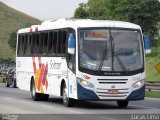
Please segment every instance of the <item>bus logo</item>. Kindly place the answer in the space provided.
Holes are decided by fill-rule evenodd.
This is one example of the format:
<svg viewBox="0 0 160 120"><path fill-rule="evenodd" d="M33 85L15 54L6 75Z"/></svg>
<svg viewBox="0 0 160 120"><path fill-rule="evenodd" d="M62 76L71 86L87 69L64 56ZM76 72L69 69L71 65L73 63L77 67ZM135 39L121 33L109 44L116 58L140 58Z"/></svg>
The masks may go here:
<svg viewBox="0 0 160 120"><path fill-rule="evenodd" d="M91 78L87 75L83 75L83 76L85 80L89 80Z"/></svg>

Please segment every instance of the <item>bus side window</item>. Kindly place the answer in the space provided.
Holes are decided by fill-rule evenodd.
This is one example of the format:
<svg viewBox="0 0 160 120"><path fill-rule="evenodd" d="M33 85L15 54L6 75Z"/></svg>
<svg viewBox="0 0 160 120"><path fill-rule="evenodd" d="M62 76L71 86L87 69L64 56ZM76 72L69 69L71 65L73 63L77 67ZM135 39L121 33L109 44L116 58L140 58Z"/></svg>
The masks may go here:
<svg viewBox="0 0 160 120"><path fill-rule="evenodd" d="M57 40L58 45L57 48L58 46L57 50L57 54L61 54L62 53L61 49L62 43L62 31L58 31L58 42Z"/></svg>
<svg viewBox="0 0 160 120"><path fill-rule="evenodd" d="M53 51L56 55L57 53L57 45L58 37L57 33L58 35L57 31L53 33L53 45L52 43Z"/></svg>
<svg viewBox="0 0 160 120"><path fill-rule="evenodd" d="M35 50L35 54L38 55L39 53L40 46L39 37L39 33L37 34L35 34L35 47L36 45Z"/></svg>
<svg viewBox="0 0 160 120"><path fill-rule="evenodd" d="M49 32L49 36L48 45L48 54L50 55L54 55L55 53L55 45L53 44L54 40L53 36L53 32Z"/></svg>
<svg viewBox="0 0 160 120"><path fill-rule="evenodd" d="M28 55L29 56L31 52L31 36L32 35L28 34L27 46L26 55Z"/></svg>
<svg viewBox="0 0 160 120"><path fill-rule="evenodd" d="M62 44L62 54L65 54L66 52L66 45L67 35L66 31L63 31L63 35Z"/></svg>
<svg viewBox="0 0 160 120"><path fill-rule="evenodd" d="M39 54L42 55L43 51L43 43L45 35L45 34L46 33L42 32L40 34L40 45Z"/></svg>
<svg viewBox="0 0 160 120"><path fill-rule="evenodd" d="M18 48L17 55L19 56L20 55L20 51L22 39L21 40L22 37L19 33L18 38Z"/></svg>
<svg viewBox="0 0 160 120"><path fill-rule="evenodd" d="M36 45L36 41L35 37L36 39L35 34L32 34L32 45L31 50L32 48L31 52L34 56L36 53L36 49L38 49Z"/></svg>
<svg viewBox="0 0 160 120"><path fill-rule="evenodd" d="M45 33L45 37L43 43L43 53L41 54L46 55L47 55L47 53L48 49L47 51L48 46L47 48L48 37L48 33L49 32Z"/></svg>
<svg viewBox="0 0 160 120"><path fill-rule="evenodd" d="M19 48L19 55L22 56L23 56L24 50L24 35L21 35Z"/></svg>
<svg viewBox="0 0 160 120"><path fill-rule="evenodd" d="M73 72L75 73L76 69L76 63L75 58L75 54L72 54L68 53L68 66L72 71ZM76 33L72 30L69 32L73 32L68 34L68 40L70 35L71 34L76 35L74 34ZM75 39L75 35L74 38ZM73 45L75 46L75 44ZM75 41L76 40L74 40L74 41ZM68 47L67 46L67 48L68 48ZM74 48L75 48L76 47L74 47Z"/></svg>
<svg viewBox="0 0 160 120"><path fill-rule="evenodd" d="M24 55L27 55L27 48L28 38L28 34L25 34L24 37Z"/></svg>

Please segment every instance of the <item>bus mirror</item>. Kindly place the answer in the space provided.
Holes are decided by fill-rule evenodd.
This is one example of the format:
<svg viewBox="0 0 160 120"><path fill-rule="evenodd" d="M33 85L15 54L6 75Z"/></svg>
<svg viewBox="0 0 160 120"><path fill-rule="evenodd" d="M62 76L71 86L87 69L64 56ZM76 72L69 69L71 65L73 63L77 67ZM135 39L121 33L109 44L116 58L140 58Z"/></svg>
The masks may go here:
<svg viewBox="0 0 160 120"><path fill-rule="evenodd" d="M75 54L75 38L73 33L71 33L69 34L68 43L68 53L71 54Z"/></svg>
<svg viewBox="0 0 160 120"><path fill-rule="evenodd" d="M145 51L146 54L150 54L151 52L151 41L149 36L145 35L144 34L143 39L144 39Z"/></svg>

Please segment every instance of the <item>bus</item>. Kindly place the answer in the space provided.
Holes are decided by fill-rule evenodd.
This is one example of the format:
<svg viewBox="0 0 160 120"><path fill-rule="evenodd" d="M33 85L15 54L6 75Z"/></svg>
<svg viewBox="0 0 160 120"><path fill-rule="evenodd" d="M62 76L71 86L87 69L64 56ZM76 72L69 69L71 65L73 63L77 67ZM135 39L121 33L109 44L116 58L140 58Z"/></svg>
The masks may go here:
<svg viewBox="0 0 160 120"><path fill-rule="evenodd" d="M48 100L50 94L51 95L63 98L63 105L67 107L72 107L76 101L80 100L105 101L116 101L119 108L120 107L127 107L129 102L130 101L143 100L145 91L145 56L144 43L142 31L140 26L132 23L119 21L98 20L84 19L68 19L64 18L62 19L45 21L38 25L33 25L30 27L18 30L17 38L16 59L16 70L17 84L18 88L31 92L32 99L35 101L42 100Z"/></svg>

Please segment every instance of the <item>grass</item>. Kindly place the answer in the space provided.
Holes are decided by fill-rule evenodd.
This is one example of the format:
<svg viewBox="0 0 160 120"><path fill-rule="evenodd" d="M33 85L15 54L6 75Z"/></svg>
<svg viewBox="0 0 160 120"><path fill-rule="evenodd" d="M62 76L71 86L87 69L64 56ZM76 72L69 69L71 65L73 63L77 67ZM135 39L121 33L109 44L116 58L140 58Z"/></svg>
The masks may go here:
<svg viewBox="0 0 160 120"><path fill-rule="evenodd" d="M16 31L21 28L28 27L31 25L36 24L40 24L40 20L34 18L18 11L14 9L9 7L1 2L0 3L0 57L3 58L10 58L15 59L15 52L13 52L10 48L8 44L9 35L12 31Z"/></svg>
<svg viewBox="0 0 160 120"><path fill-rule="evenodd" d="M160 98L160 91L146 91L145 93L145 97L156 98Z"/></svg>
<svg viewBox="0 0 160 120"><path fill-rule="evenodd" d="M155 68L158 63L160 63L160 51L159 53L160 49L160 46L159 48L157 47L158 48L153 48L152 50L152 54L148 56L146 56L146 79L147 81L151 81L160 82L160 72Z"/></svg>
<svg viewBox="0 0 160 120"><path fill-rule="evenodd" d="M2 78L1 80L0 78L0 83L4 83Z"/></svg>

